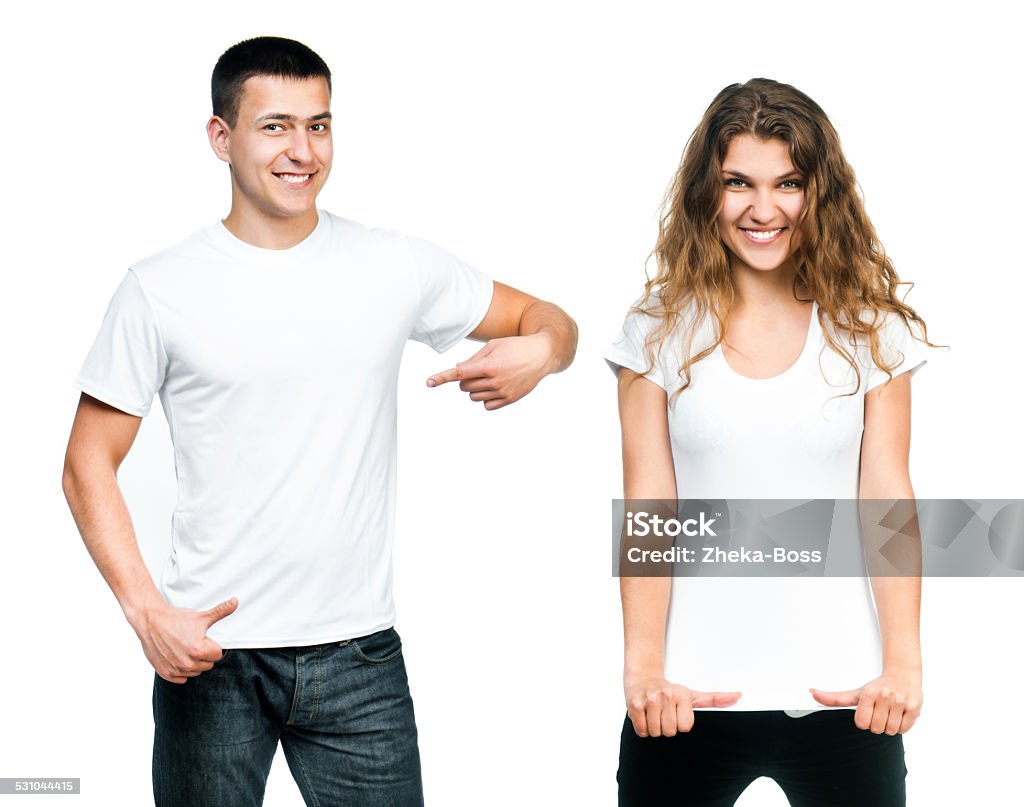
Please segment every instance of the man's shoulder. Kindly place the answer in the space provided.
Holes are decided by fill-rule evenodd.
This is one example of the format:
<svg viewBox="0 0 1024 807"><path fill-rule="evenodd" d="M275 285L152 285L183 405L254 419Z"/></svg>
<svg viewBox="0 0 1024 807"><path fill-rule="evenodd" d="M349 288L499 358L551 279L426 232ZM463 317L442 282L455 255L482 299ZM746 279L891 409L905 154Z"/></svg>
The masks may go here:
<svg viewBox="0 0 1024 807"><path fill-rule="evenodd" d="M180 266L182 261L197 261L211 258L216 251L210 235L216 224L196 230L186 237L133 263L130 268L140 279L154 276L175 266Z"/></svg>
<svg viewBox="0 0 1024 807"><path fill-rule="evenodd" d="M328 219L332 236L336 241L349 242L359 242L369 245L402 245L406 242L407 238L404 234L394 229L368 226L353 220L334 214L329 211L320 209L319 213Z"/></svg>

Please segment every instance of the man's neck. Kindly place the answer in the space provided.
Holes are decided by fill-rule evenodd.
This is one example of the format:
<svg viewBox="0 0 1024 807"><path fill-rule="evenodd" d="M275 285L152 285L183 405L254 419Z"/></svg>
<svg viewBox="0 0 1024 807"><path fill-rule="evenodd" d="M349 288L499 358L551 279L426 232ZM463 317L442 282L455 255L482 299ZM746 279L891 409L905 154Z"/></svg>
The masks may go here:
<svg viewBox="0 0 1024 807"><path fill-rule="evenodd" d="M223 221L224 226L237 238L251 245L266 249L281 250L290 248L300 243L312 233L318 222L318 214L315 208L300 216L285 218L272 218L256 214L242 214L233 206L231 212Z"/></svg>

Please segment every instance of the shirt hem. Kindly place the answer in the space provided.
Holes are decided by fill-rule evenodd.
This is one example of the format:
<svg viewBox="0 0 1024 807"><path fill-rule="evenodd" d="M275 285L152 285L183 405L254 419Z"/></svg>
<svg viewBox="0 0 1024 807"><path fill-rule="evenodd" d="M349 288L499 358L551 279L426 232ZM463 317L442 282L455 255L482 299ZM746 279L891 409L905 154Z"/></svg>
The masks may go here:
<svg viewBox="0 0 1024 807"><path fill-rule="evenodd" d="M694 711L712 711L721 712L742 711L746 712L757 711L777 711L802 713L798 715L788 715L792 717L818 711L830 711L842 709L854 710L855 707L836 706L832 707L825 706L820 704L812 708L805 705L798 706L792 705L792 702L785 702L791 705L781 705L777 702L752 701L749 705L738 704L726 707L694 707Z"/></svg>
<svg viewBox="0 0 1024 807"><path fill-rule="evenodd" d="M393 620L368 628L352 629L295 638L246 638L226 640L222 641L213 636L214 640L224 649L264 649L278 647L299 647L347 641L364 637L380 631L395 627Z"/></svg>

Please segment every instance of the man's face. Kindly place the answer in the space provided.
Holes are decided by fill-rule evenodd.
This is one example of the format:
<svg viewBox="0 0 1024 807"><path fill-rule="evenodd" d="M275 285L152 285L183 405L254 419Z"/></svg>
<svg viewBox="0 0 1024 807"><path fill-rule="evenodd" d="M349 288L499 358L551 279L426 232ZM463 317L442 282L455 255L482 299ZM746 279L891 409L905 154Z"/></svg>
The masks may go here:
<svg viewBox="0 0 1024 807"><path fill-rule="evenodd" d="M333 155L329 93L326 81L322 78L292 79L275 76L255 76L244 82L236 126L227 131L225 159L230 163L233 188L232 204L240 213L275 219L300 217L315 209L315 201L330 172Z"/></svg>

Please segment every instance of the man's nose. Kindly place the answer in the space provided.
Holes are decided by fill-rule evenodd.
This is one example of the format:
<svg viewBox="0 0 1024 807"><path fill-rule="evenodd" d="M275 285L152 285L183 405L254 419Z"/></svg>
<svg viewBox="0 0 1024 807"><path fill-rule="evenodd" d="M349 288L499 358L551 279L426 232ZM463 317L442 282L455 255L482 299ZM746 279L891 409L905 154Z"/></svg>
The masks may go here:
<svg viewBox="0 0 1024 807"><path fill-rule="evenodd" d="M296 130L291 134L286 155L293 161L303 163L307 162L311 159L312 153L309 133L303 130Z"/></svg>

